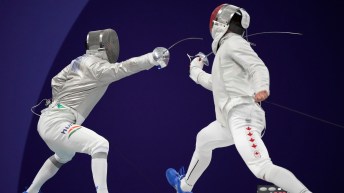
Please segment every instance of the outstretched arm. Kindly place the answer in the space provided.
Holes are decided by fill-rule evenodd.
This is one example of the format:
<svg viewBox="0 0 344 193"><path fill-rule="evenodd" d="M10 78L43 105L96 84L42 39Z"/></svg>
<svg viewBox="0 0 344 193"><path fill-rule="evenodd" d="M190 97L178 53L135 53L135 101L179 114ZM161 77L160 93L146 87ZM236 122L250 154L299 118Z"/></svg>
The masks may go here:
<svg viewBox="0 0 344 193"><path fill-rule="evenodd" d="M134 74L141 71L150 69L151 68L155 65L159 65L158 64L153 58L152 52L138 57L134 57L122 62L116 63L103 62L98 64L93 67L100 81L109 82L113 82Z"/></svg>
<svg viewBox="0 0 344 193"><path fill-rule="evenodd" d="M99 80L107 82L113 82L141 71L150 69L154 66L159 66L159 68L165 68L168 64L170 55L168 50L163 47L157 47L150 53L137 57L132 58L123 62L117 63L112 63L106 62L100 63L94 67Z"/></svg>

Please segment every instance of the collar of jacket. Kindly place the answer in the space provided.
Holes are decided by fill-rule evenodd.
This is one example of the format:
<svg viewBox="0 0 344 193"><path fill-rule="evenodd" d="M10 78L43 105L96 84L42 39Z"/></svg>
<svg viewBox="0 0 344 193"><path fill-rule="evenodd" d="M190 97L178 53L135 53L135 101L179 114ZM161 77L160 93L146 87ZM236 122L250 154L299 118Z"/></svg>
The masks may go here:
<svg viewBox="0 0 344 193"><path fill-rule="evenodd" d="M236 36L241 36L237 34L232 32L229 32L225 34L221 39L219 45L220 47L223 43L223 42L231 37Z"/></svg>

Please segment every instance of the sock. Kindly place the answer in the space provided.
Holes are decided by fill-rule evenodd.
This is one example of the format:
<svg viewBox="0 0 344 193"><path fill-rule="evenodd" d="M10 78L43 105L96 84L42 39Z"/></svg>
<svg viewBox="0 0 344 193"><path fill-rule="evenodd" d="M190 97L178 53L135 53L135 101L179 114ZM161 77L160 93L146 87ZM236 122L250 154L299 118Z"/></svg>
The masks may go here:
<svg viewBox="0 0 344 193"><path fill-rule="evenodd" d="M281 167L274 165L272 165L267 171L265 177L266 181L268 181L282 188L291 193L311 193L290 171Z"/></svg>
<svg viewBox="0 0 344 193"><path fill-rule="evenodd" d="M38 193L42 186L45 182L56 174L59 169L60 168L56 167L50 159L47 159L37 174L33 181L33 182L26 192L31 193Z"/></svg>
<svg viewBox="0 0 344 193"><path fill-rule="evenodd" d="M181 189L185 192L191 192L193 187L194 186L190 185L187 183L185 178L184 177L181 181Z"/></svg>
<svg viewBox="0 0 344 193"><path fill-rule="evenodd" d="M97 191L97 193L108 193L107 182L107 159L105 158L92 158L92 163L91 163L93 178Z"/></svg>
<svg viewBox="0 0 344 193"><path fill-rule="evenodd" d="M211 160L212 155L212 151L206 152L201 152L197 150L194 153L189 166L188 169L187 173L183 179L181 181L181 189L186 192L191 192L194 185L209 165Z"/></svg>

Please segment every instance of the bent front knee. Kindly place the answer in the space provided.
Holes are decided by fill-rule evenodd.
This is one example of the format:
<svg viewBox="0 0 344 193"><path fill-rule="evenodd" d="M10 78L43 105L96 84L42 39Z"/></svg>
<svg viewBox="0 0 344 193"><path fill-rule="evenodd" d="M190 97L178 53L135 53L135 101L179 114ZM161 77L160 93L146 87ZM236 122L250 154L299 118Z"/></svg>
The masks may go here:
<svg viewBox="0 0 344 193"><path fill-rule="evenodd" d="M106 138L102 138L97 141L92 149L91 155L92 157L97 154L99 153L103 153L107 155L109 151L109 144L108 140L104 139Z"/></svg>
<svg viewBox="0 0 344 193"><path fill-rule="evenodd" d="M70 156L66 157L60 157L55 154L53 155L50 157L49 156L49 160L58 168L59 168L63 167L61 166L68 162L73 158L74 154Z"/></svg>

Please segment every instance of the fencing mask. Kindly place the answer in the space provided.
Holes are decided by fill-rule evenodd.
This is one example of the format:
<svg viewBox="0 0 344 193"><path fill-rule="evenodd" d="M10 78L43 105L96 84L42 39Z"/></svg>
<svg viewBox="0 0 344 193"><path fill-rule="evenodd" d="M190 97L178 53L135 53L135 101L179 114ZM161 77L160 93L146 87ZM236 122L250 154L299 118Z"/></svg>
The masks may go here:
<svg viewBox="0 0 344 193"><path fill-rule="evenodd" d="M105 51L109 62L111 63L115 63L118 59L119 53L120 50L118 37L116 32L112 29L106 29L104 30L90 31L87 36L86 45L86 49L89 50Z"/></svg>
<svg viewBox="0 0 344 193"><path fill-rule="evenodd" d="M227 4L223 4L215 8L211 15L209 25L210 32L214 41L213 40L212 49L215 54L217 50L219 45L218 44L221 39L226 33L228 29L232 32L241 35L243 35L244 31L249 27L250 21L250 17L248 13L243 9L233 5Z"/></svg>

